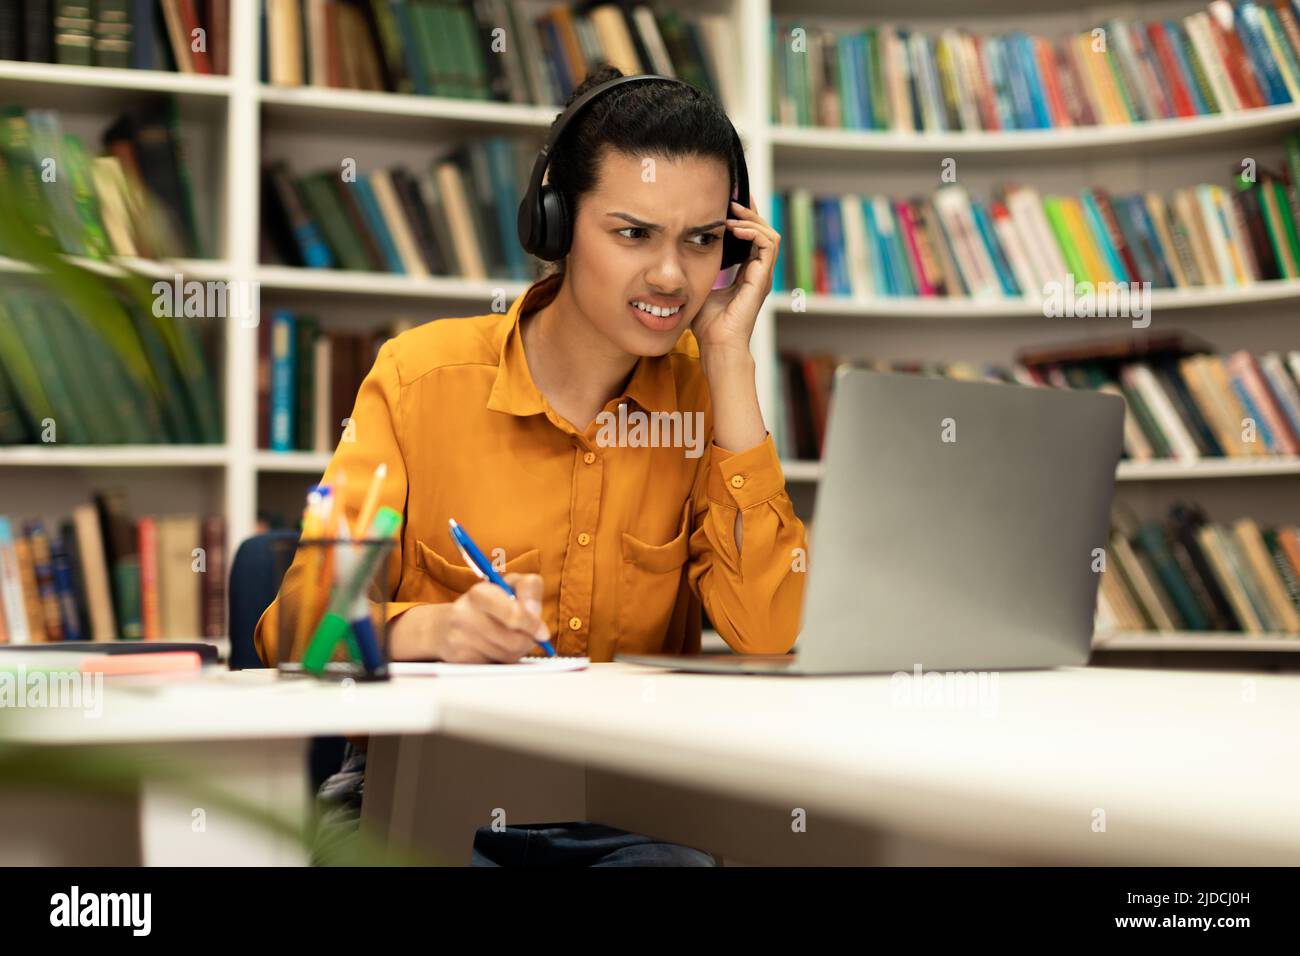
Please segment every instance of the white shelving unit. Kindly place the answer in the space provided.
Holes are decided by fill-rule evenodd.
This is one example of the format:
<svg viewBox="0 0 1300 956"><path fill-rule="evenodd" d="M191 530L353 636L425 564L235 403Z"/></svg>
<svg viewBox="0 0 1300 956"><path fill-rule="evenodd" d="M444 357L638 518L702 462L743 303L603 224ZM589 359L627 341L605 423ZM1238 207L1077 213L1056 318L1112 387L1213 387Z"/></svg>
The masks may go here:
<svg viewBox="0 0 1300 956"><path fill-rule="evenodd" d="M213 260L93 264L100 271L260 282L262 306L307 302L334 325L416 308L429 317L482 313L499 289L512 301L525 287L522 283L304 270L259 264L259 175L263 162L283 153L301 154L301 164L325 165L337 155L357 155L359 164L384 161L389 150L427 158L438 141L485 133L515 133L540 140L557 109L342 90L267 87L258 82L259 27L256 2L231 3L231 75L222 77L0 62L0 100L25 105L34 99L103 126L124 106L144 95L174 94L195 123L212 128L204 157L212 175L196 180L196 193L212 193ZM799 183L827 191L929 193L938 183L938 160L955 156L962 180L980 193L994 182L1017 180L1051 191L1100 182L1114 190L1164 188L1169 182L1225 181L1225 159L1276 146L1283 130L1300 127L1300 106L1277 107L1234 115L1060 131L907 135L783 127L769 122L769 25L772 15L847 24L902 22L936 32L955 22L971 27L1056 32L1113 16L1181 16L1204 6L1198 1L1083 8L1063 0L994 0L962 11L935 0L883 0L865 12L846 0L707 0L706 7L727 12L736 24L740 100L727 106L745 144L752 187L765 212L772 192ZM49 494L15 495L49 476L58 488L91 486L104 468L116 479L146 482L150 494L197 483L227 518L230 554L254 529L261 480L267 476L310 477L324 470L329 454L260 452L256 447L256 331L227 324L222 387L226 442L213 448L0 448L0 492L14 515L49 507ZM779 345L830 349L882 358L923 356L1008 361L1017 347L1039 341L1125 332L1128 325L1096 326L1097 320L1049 320L1029 301L845 300L811 294L796 312L791 294L773 294L762 308L752 341L764 418L776 433L775 359ZM1296 347L1300 280L1226 289L1154 292L1152 306L1157 323L1169 312L1223 349ZM1117 474L1126 487L1184 487L1178 479L1215 479L1245 514L1257 500L1264 476L1284 479L1285 492L1272 491L1272 510L1295 519L1297 460L1124 464ZM811 493L821 469L817 462L787 462L787 478ZM0 260L0 284L28 267ZM57 479L65 471L86 472L80 483Z"/></svg>
<svg viewBox="0 0 1300 956"><path fill-rule="evenodd" d="M941 162L956 161L957 179L975 195L985 196L999 183L1020 183L1058 194L1098 184L1116 193L1169 190L1208 181L1224 185L1245 156L1276 167L1283 133L1300 127L1300 104L1219 116L1050 131L970 132L910 134L780 126L764 122L763 138L775 190L804 186L816 193L927 195L940 185ZM1041 305L1030 299L948 300L890 297L859 299L812 294L774 293L767 303L777 347L878 359L933 359L1009 365L1019 348L1134 334L1127 320L1046 318ZM845 0L769 0L772 15L809 27L897 23L934 34L954 25L980 32L1016 29L1050 35L1087 28L1111 17L1179 18L1205 7L1196 0L1077 5L1060 0L988 0L980 5L943 3L938 0L884 0L864 6ZM1204 504L1212 518L1228 520L1247 514L1269 523L1300 521L1300 458L1124 462L1117 469L1117 501L1148 518L1163 515L1172 502L1187 498ZM1177 328L1200 337L1222 351L1300 348L1300 280L1216 288L1151 292L1151 333ZM1284 635L1118 633L1098 635L1096 648L1111 651L1300 650L1300 640ZM786 461L785 474L800 515L809 517L824 466L818 461Z"/></svg>

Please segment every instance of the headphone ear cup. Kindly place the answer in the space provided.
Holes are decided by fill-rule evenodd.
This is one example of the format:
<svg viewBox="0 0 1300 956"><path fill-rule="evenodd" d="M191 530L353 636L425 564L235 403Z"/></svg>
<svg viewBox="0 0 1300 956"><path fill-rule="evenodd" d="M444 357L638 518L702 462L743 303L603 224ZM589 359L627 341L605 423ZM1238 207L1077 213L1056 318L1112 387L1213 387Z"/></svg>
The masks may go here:
<svg viewBox="0 0 1300 956"><path fill-rule="evenodd" d="M725 269L745 261L749 258L752 246L752 240L745 240L728 232L724 238L723 253L721 267Z"/></svg>
<svg viewBox="0 0 1300 956"><path fill-rule="evenodd" d="M752 240L744 239L727 230L724 237L721 268L726 269L749 260L752 249ZM739 202L743 205L747 205L749 200L749 179L742 146L733 126L733 143L736 160L736 190ZM733 214L729 205L726 213L729 217Z"/></svg>
<svg viewBox="0 0 1300 956"><path fill-rule="evenodd" d="M541 220L539 232L540 242L536 255L546 261L557 261L567 254L571 241L571 231L568 211L562 194L553 185L547 184L539 190L538 203L541 215Z"/></svg>
<svg viewBox="0 0 1300 956"><path fill-rule="evenodd" d="M536 255L540 244L539 239L539 229L541 217L539 206L534 197L527 195L521 200L517 214L517 235L521 246L528 255Z"/></svg>

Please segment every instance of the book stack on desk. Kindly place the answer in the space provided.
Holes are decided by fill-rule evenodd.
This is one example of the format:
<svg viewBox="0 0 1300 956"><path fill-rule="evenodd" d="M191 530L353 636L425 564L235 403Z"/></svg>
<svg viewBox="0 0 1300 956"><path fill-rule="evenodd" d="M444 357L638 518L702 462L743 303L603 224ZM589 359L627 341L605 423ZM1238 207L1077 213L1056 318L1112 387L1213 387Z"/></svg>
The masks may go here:
<svg viewBox="0 0 1300 956"><path fill-rule="evenodd" d="M225 626L225 521L220 515L130 515L123 491L111 490L95 495L93 502L76 507L70 517L53 521L12 519L0 514L0 643L141 640L188 640L223 637Z"/></svg>

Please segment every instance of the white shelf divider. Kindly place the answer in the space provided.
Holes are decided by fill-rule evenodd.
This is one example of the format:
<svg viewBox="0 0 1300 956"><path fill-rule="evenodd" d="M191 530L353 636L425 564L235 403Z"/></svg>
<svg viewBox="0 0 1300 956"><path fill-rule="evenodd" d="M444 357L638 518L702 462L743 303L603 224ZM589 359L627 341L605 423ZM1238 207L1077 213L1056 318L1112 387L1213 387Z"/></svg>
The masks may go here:
<svg viewBox="0 0 1300 956"><path fill-rule="evenodd" d="M154 92L188 96L229 97L235 88L229 77L192 74L176 72L0 60L0 87L29 83L34 85L80 87L97 90L108 89L127 91Z"/></svg>
<svg viewBox="0 0 1300 956"><path fill-rule="evenodd" d="M170 279L179 273L187 280L225 279L230 275L231 267L228 261L216 259L184 259L152 260L135 257L115 257L105 260L99 260L78 256L65 256L66 261L81 268L103 276L117 278L134 275L158 279ZM0 257L0 274L34 275L41 271L35 266L23 261Z"/></svg>
<svg viewBox="0 0 1300 956"><path fill-rule="evenodd" d="M1300 475L1300 456L1269 456L1256 458L1233 458L1205 459L1192 463L1164 460L1142 462L1128 461L1121 463L1117 472L1117 479L1123 481L1167 480L1191 479L1246 478L1266 476Z"/></svg>
<svg viewBox="0 0 1300 956"><path fill-rule="evenodd" d="M260 116L256 97L260 54L258 4L247 2L230 4L230 76L233 86L226 140L224 192L224 237L233 280L255 282L260 236ZM233 557L240 543L256 531L257 480L253 462L256 440L257 329L245 328L243 323L226 322L225 429L233 464L224 487L227 525L227 553Z"/></svg>
<svg viewBox="0 0 1300 956"><path fill-rule="evenodd" d="M490 279L480 280L440 276L417 278L398 274L276 266L261 266L255 271L262 290L281 291L297 291L362 296L482 301L490 298L500 289L512 300L527 288L528 283L510 279Z"/></svg>
<svg viewBox="0 0 1300 956"><path fill-rule="evenodd" d="M1117 468L1116 479L1122 481L1230 479L1259 477L1300 475L1300 456L1272 456L1257 458L1238 458L1204 459L1197 462L1162 460L1143 462L1122 461ZM820 481L824 471L822 461L788 460L781 463L787 481L808 483Z"/></svg>
<svg viewBox="0 0 1300 956"><path fill-rule="evenodd" d="M774 310L795 320L802 315L840 317L848 319L944 320L969 322L996 319L1023 319L1046 320L1042 303L1023 298L920 297L916 296L878 297L867 299L821 294L806 295L796 312L793 294L783 291L770 297ZM1226 310L1257 304L1300 300L1300 279L1262 281L1243 286L1182 289L1155 289L1150 292L1151 315L1155 316L1167 310Z"/></svg>
<svg viewBox="0 0 1300 956"><path fill-rule="evenodd" d="M1300 126L1300 104L1286 104L1219 115L1155 120L1131 124L1104 125L1043 130L973 131L906 133L831 128L770 125L768 134L777 159L807 162L843 155L868 163L901 163L911 160L958 155L970 160L982 157L992 161L1033 159L1047 161L1094 159L1102 155L1169 153L1211 143L1218 146L1257 141L1265 134Z"/></svg>
<svg viewBox="0 0 1300 956"><path fill-rule="evenodd" d="M0 467L154 468L225 467L231 464L231 455L228 445L51 445L0 446Z"/></svg>
<svg viewBox="0 0 1300 956"><path fill-rule="evenodd" d="M282 452L259 450L256 454L254 462L256 469L260 472L274 472L322 475L332 456L332 452L308 452L300 451Z"/></svg>
<svg viewBox="0 0 1300 956"><path fill-rule="evenodd" d="M367 91L312 87L293 87L258 85L257 98L267 111L282 119L296 113L317 122L338 120L339 115L372 118L382 116L430 119L492 127L546 130L559 112L559 106L545 106Z"/></svg>
<svg viewBox="0 0 1300 956"><path fill-rule="evenodd" d="M1094 650L1119 651L1243 651L1300 652L1300 635L1276 634L1272 633L1259 635L1236 632L1205 632L1185 631L1171 632L1139 631L1096 632L1092 645Z"/></svg>

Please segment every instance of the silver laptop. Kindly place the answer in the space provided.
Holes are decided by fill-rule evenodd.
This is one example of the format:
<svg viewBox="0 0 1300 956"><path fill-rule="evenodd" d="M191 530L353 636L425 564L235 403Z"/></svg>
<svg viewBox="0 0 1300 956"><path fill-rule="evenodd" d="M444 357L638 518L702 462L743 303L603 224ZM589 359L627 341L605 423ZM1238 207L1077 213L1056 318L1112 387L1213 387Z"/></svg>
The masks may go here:
<svg viewBox="0 0 1300 956"><path fill-rule="evenodd" d="M1106 547L1115 472L1122 446L1123 399L1108 394L872 372L845 365L837 373L812 527L802 627L793 655L616 655L616 660L693 671L807 675L935 670L1037 668L1085 663L1089 656L1099 575L1094 570L1096 550Z"/></svg>

